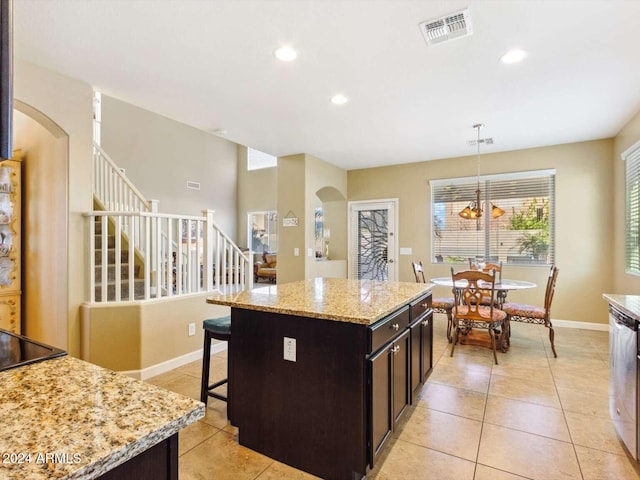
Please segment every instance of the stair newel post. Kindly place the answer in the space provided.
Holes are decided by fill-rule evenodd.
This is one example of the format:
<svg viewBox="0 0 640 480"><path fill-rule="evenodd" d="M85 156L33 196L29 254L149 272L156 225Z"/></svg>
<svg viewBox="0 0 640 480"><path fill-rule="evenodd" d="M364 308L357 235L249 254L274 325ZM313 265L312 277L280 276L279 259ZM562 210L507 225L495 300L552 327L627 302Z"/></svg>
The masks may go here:
<svg viewBox="0 0 640 480"><path fill-rule="evenodd" d="M122 229L122 216L118 215L114 217L115 223L115 256L114 269L115 291L115 301L120 303L121 297L121 259L122 247L121 243Z"/></svg>
<svg viewBox="0 0 640 480"><path fill-rule="evenodd" d="M203 282L204 283L203 288L208 292L213 290L213 267L214 263L213 246L213 237L214 225L213 218L214 210L203 210L203 215L205 218L204 233L203 243L204 241L203 266L203 273L204 277ZM219 274L218 270L219 266L216 263L216 278Z"/></svg>
<svg viewBox="0 0 640 480"><path fill-rule="evenodd" d="M183 220L179 220L177 223L177 250L176 255L175 276L176 294L179 295L183 293L183 267L182 258L184 253L183 248L183 238L184 234L183 227Z"/></svg>
<svg viewBox="0 0 640 480"><path fill-rule="evenodd" d="M144 222L144 230L146 233L144 237L144 248L143 250L145 255L144 258L144 298L149 300L151 292L150 286L151 270L151 264L152 260L151 251L150 218L147 214L143 216Z"/></svg>
<svg viewBox="0 0 640 480"><path fill-rule="evenodd" d="M220 274L220 267L222 259L221 254L221 247L220 249L221 241L221 236L220 231L216 229L215 233L216 235L214 258L215 268L215 285L219 286L221 281Z"/></svg>
<svg viewBox="0 0 640 480"><path fill-rule="evenodd" d="M95 302L96 267L95 256L96 249L95 230L95 224L96 218L94 214L89 215L89 248L90 252L89 261L89 268L90 276L89 274L90 293L90 304Z"/></svg>
<svg viewBox="0 0 640 480"><path fill-rule="evenodd" d="M108 219L107 215L102 215L101 218L101 301L106 302L108 298L107 296L108 272Z"/></svg>
<svg viewBox="0 0 640 480"><path fill-rule="evenodd" d="M253 252L250 248L247 253L248 257L248 263L245 270L244 275L245 283L245 287L247 290L251 290L253 286L253 280L254 280L252 268L254 264L254 256Z"/></svg>

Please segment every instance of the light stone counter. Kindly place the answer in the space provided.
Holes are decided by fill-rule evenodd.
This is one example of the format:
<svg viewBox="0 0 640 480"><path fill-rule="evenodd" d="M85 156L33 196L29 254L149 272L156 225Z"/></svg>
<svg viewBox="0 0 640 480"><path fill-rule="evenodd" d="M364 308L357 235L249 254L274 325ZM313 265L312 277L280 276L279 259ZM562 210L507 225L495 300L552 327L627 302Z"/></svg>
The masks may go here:
<svg viewBox="0 0 640 480"><path fill-rule="evenodd" d="M401 305L406 304L432 290L433 284L422 284L410 282L389 282L365 280L320 278L254 288L254 290L231 293L217 293L207 299L208 303L223 305L244 309L257 310L308 317L368 325L372 324L394 311Z"/></svg>
<svg viewBox="0 0 640 480"><path fill-rule="evenodd" d="M200 402L74 358L66 356L0 372L0 410L2 414L0 428L0 478L25 480L72 479L93 479L134 457L204 416L204 405Z"/></svg>
<svg viewBox="0 0 640 480"><path fill-rule="evenodd" d="M607 294L603 294L603 298L608 301L608 303L615 305L625 313L630 316L640 321L640 296L636 295Z"/></svg>

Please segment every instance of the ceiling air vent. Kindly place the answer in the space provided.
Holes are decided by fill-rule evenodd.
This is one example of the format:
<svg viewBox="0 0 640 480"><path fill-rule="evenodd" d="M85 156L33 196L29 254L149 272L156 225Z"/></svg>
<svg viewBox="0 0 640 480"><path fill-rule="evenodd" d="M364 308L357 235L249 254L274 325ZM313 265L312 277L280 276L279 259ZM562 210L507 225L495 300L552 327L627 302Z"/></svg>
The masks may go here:
<svg viewBox="0 0 640 480"><path fill-rule="evenodd" d="M463 37L472 34L473 32L469 10L465 10L436 19L420 23L420 29L428 45L440 43L457 38Z"/></svg>
<svg viewBox="0 0 640 480"><path fill-rule="evenodd" d="M494 144L494 138L492 137L486 137L488 138L483 138L479 139L479 144L492 145ZM478 142L478 140L474 139L475 140L468 140L468 142L467 142L469 146L476 146Z"/></svg>

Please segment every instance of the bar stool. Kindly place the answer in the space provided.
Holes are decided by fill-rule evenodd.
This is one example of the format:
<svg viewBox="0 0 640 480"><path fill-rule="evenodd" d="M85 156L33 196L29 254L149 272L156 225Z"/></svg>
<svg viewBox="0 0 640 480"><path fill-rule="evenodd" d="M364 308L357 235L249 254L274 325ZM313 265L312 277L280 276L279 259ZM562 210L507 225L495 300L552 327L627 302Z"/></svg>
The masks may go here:
<svg viewBox="0 0 640 480"><path fill-rule="evenodd" d="M213 397L224 401L228 401L226 396L214 392L213 390L227 383L228 377L209 385L208 383L210 368L210 358L211 340L215 339L229 342L231 338L231 316L225 316L225 317L209 319L203 321L204 337L203 359L202 366L201 395L201 401L207 406L208 397Z"/></svg>

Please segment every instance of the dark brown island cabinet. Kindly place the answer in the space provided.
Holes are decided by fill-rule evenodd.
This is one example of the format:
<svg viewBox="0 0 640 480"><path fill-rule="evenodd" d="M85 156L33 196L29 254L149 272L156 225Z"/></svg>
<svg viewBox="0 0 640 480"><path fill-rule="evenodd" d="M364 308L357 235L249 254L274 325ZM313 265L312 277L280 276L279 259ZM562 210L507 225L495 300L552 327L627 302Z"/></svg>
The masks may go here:
<svg viewBox="0 0 640 480"><path fill-rule="evenodd" d="M277 460L325 479L362 479L375 464L407 408L414 400L432 368L432 332L431 286L427 284L374 282L368 281L313 279L268 288L271 294L244 293L238 296L220 295L207 301L231 306L232 338L229 350L229 370L230 420L239 430L239 443ZM360 306L344 304L344 315L334 302L359 302L365 302ZM385 297L384 288L389 288L392 294Z"/></svg>

